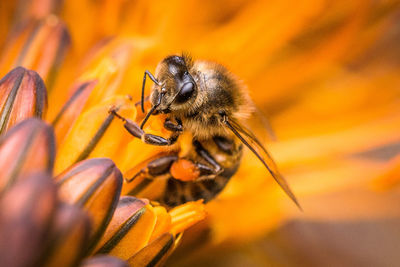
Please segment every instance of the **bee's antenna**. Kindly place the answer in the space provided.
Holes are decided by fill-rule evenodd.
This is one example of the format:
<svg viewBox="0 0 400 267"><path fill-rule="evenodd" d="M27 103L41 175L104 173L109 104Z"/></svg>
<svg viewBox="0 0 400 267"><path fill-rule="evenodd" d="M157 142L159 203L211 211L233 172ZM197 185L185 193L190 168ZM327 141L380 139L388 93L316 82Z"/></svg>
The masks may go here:
<svg viewBox="0 0 400 267"><path fill-rule="evenodd" d="M158 106L159 105L156 105L152 107L146 115L140 127L142 130L144 126L148 119L152 114L154 111Z"/></svg>
<svg viewBox="0 0 400 267"><path fill-rule="evenodd" d="M159 96L157 103L152 107L146 115L140 127L142 129L149 118L155 110L161 103L161 100L165 93L164 91L160 93Z"/></svg>
<svg viewBox="0 0 400 267"><path fill-rule="evenodd" d="M144 96L145 82L145 78L142 86L141 99L141 109L143 113L145 112L144 107Z"/></svg>
<svg viewBox="0 0 400 267"><path fill-rule="evenodd" d="M160 85L160 84L156 78L148 71L146 70L144 74L142 86L141 97L141 108L143 113L145 112L144 107L144 95L146 79L146 75L150 76L149 77L155 84Z"/></svg>

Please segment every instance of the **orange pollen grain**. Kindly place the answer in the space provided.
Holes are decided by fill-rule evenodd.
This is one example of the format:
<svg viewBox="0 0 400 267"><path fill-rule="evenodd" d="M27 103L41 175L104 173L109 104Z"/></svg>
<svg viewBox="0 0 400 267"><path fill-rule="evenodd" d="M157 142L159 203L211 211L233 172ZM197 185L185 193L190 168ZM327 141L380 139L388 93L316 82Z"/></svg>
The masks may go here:
<svg viewBox="0 0 400 267"><path fill-rule="evenodd" d="M200 173L199 171L191 161L183 159L179 159L179 160L173 163L170 170L171 175L176 179L183 181L191 181L195 180L199 177Z"/></svg>

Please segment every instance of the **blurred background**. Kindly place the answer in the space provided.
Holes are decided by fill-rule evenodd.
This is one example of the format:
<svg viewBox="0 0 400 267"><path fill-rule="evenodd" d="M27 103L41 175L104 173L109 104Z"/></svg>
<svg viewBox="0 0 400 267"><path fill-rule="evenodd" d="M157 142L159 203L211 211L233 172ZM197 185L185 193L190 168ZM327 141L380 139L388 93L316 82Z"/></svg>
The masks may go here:
<svg viewBox="0 0 400 267"><path fill-rule="evenodd" d="M157 63L169 54L188 52L195 58L213 60L226 66L247 85L255 103L268 118L278 141L267 140L266 145L297 196L304 210L300 212L251 154L247 153L240 169L220 196L207 205L208 218L185 233L182 244L167 262L167 266L394 266L400 265L400 131L400 2L393 0L364 0L344 1L309 0L295 1L284 0L258 1L233 0L211 1L70 0L24 0L4 1L0 2L0 75L4 76L13 65L19 64L38 71L45 81L49 92L49 122L53 118L70 94L73 81L92 75L112 77L104 92L105 96L130 94L134 99L139 99L141 82L144 70L154 71ZM262 135L263 129L259 126L253 130Z"/></svg>

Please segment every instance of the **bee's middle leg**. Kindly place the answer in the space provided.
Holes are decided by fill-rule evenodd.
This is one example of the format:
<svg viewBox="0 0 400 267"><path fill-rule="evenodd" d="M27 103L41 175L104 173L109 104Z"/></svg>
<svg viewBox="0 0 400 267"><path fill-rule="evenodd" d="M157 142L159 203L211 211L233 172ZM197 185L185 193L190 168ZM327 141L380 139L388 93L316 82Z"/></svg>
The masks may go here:
<svg viewBox="0 0 400 267"><path fill-rule="evenodd" d="M169 118L167 118L164 123L164 128L170 131L175 132L181 132L183 131L183 127L182 122L179 118L175 118L176 122L177 122L176 124L172 122Z"/></svg>
<svg viewBox="0 0 400 267"><path fill-rule="evenodd" d="M167 175L178 180L188 181L189 180L195 180L199 177L209 176L215 174L214 169L206 165L186 158L182 158L177 155L173 154L171 155L165 155L155 159L147 163L145 167L141 169L131 177L126 179L127 182L130 182L139 177L143 177L149 179L156 179L159 177L164 177ZM187 173L183 172L179 172L173 171L177 169L183 169L192 169ZM179 165L182 167L177 167Z"/></svg>
<svg viewBox="0 0 400 267"><path fill-rule="evenodd" d="M199 141L196 140L192 142L194 146L197 154L205 160L212 168L212 173L209 175L210 177L207 178L212 178L220 174L224 171L224 169L211 155L201 144Z"/></svg>
<svg viewBox="0 0 400 267"><path fill-rule="evenodd" d="M127 183L132 181L136 178L140 176L142 176L148 179L154 179L169 173L171 166L174 162L178 160L178 156L176 155L166 155L155 159L151 161L142 169L130 178L126 179Z"/></svg>

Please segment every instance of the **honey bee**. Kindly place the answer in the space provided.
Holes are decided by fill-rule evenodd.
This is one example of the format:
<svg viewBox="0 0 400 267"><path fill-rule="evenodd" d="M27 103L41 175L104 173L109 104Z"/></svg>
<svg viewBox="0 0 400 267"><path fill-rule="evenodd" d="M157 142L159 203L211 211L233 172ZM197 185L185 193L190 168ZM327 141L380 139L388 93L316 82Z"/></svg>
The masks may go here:
<svg viewBox="0 0 400 267"><path fill-rule="evenodd" d="M142 88L141 109L145 113L144 104L145 100L144 96L146 76L154 83L149 99L152 106L140 125L119 115L115 109L110 111L124 122L124 127L134 136L141 139L145 143L158 146L173 146L178 140L182 133L191 133L191 148L183 154L176 152L167 153L152 160L135 174L131 180L141 177L150 181L161 177L168 178L162 196L156 200L167 206L172 207L191 201L202 199L207 202L215 198L224 188L230 179L237 172L243 153L243 144L253 152L280 186L300 209L299 203L268 152L259 140L244 124L246 120L253 111L254 106L246 88L228 69L218 63L199 60L193 61L190 56L184 54L180 56L175 55L164 58L158 65L153 76L150 71L145 71ZM164 128L172 133L168 138L144 132L143 127L151 115L166 114ZM181 174L177 169L190 170L186 176Z"/></svg>

